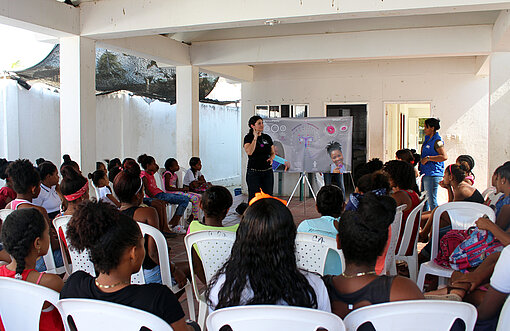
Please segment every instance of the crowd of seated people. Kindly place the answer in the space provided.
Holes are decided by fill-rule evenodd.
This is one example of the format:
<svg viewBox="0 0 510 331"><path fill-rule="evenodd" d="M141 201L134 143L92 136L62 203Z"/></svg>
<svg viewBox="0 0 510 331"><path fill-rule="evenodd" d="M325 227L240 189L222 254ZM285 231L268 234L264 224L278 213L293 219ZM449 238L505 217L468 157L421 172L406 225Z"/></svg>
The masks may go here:
<svg viewBox="0 0 510 331"><path fill-rule="evenodd" d="M427 297L462 300L475 304L478 309L477 330L494 330L502 306L510 292L509 264L510 252L506 246L510 243L510 161L496 169L492 178L495 193L485 201L480 192L474 186L474 159L464 154L445 167L443 180L438 184L448 193L448 201L466 201L491 205L495 208L496 222L481 218L476 221L477 229L489 231L505 248L486 257L480 265L465 272L454 272L448 286L423 294L412 280L402 276L390 276L383 273L396 207L405 204L397 245L398 252L406 222L413 222L414 234L419 232L421 241L429 242L434 210L424 214L423 220L408 220L408 215L421 202L415 170L416 158L411 151L398 151L397 159L384 163L375 159L355 168L353 175L355 191L347 197L335 185L326 185L318 191L316 209L322 217L308 220L295 220L285 203L270 196L257 196L243 213L239 224L224 227L223 222L233 203L232 195L226 188L209 184L201 173L201 159L192 158L181 189L177 183L178 161L170 157L165 163L165 171L160 173L155 158L144 153L136 159L114 159L96 164L96 170L88 175L92 183L83 176L79 165L67 155L59 169L50 161L38 159L36 168L29 160L8 161L0 158L0 176L6 183L0 190L0 207L14 210L1 224L0 260L8 263L0 267L0 276L15 278L45 286L60 292L61 298L90 298L123 304L153 313L166 321L176 330L196 330L197 324L185 322L184 313L176 295L162 284L157 250L153 237L143 237L136 222L152 225L168 237L214 228L237 233L230 257L210 281L206 282L198 250L192 250L192 263L199 279L206 284L205 294L210 311L233 306L256 304L288 305L312 308L334 313L342 318L354 310L369 305L394 301L423 299ZM63 258L68 258L68 252L61 253L58 237L51 220L62 215L71 216L65 236L73 249L88 250L98 275L94 277L82 271L74 273L64 282L60 276L47 273L42 257L51 248L57 267L63 265ZM295 256L295 240L297 232L307 232L335 238L345 258L343 267L337 252L329 251L323 276L298 268ZM41 318L41 330L62 330L63 326L57 311L45 306ZM183 286L191 276L187 263L169 263L174 282ZM130 285L130 276L143 268L146 285ZM449 215L445 213L441 215L440 234L445 235L451 229ZM189 203L192 207L189 228L178 224ZM97 201L89 201L89 187L91 183L99 194ZM166 203L177 204L175 215L166 216ZM157 186L155 176L160 176L163 187ZM415 247L408 246L408 254ZM199 218L201 208L204 218Z"/></svg>

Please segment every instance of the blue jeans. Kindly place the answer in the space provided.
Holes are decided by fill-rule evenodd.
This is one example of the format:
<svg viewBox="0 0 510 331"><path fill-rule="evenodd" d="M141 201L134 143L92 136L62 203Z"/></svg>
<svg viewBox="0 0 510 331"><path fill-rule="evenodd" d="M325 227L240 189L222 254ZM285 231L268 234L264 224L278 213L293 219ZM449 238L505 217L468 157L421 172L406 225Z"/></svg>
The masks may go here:
<svg viewBox="0 0 510 331"><path fill-rule="evenodd" d="M438 206L437 199L437 191L439 184L443 177L435 176L423 176L421 184L421 191L427 191L427 200L425 204L424 210L434 210Z"/></svg>
<svg viewBox="0 0 510 331"><path fill-rule="evenodd" d="M58 249L53 251L53 257L55 262L56 268L61 267L64 265L63 261L62 252ZM40 272L42 272L47 270L43 257L41 255L41 257L37 259L35 269Z"/></svg>
<svg viewBox="0 0 510 331"><path fill-rule="evenodd" d="M144 279L145 277L145 283L148 284L153 283L157 283L161 284L162 282L160 268L160 266L159 265L151 269L143 269Z"/></svg>
<svg viewBox="0 0 510 331"><path fill-rule="evenodd" d="M179 216L183 215L189 203L189 197L183 195L179 195L170 193L168 193L161 192L157 194L156 193L155 198L165 201L171 204L177 204L178 206L176 209L175 215Z"/></svg>

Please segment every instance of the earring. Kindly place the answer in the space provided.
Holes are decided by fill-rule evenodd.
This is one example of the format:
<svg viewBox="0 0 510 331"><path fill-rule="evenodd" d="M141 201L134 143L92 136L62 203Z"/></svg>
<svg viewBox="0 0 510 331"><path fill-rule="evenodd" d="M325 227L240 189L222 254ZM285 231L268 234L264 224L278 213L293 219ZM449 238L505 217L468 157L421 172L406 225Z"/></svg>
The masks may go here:
<svg viewBox="0 0 510 331"><path fill-rule="evenodd" d="M37 248L37 253L40 254L40 247Z"/></svg>

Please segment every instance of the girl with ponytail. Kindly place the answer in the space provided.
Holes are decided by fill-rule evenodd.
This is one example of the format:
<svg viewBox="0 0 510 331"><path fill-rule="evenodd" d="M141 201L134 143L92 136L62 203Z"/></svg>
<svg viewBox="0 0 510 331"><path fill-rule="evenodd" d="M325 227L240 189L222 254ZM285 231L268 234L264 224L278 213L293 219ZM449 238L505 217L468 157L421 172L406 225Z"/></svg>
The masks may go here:
<svg viewBox="0 0 510 331"><path fill-rule="evenodd" d="M0 266L0 276L14 278L41 285L60 292L64 284L62 280L58 275L52 274L41 273L35 270L36 260L46 254L48 250L50 241L49 231L49 227L47 223L40 212L33 208L18 209L6 217L2 227L1 238L5 249L11 256L12 262L6 265ZM40 330L64 330L61 318L56 308L47 303L43 307L40 320ZM0 330L4 330L3 326L0 322ZM4 296L3 301L9 298Z"/></svg>

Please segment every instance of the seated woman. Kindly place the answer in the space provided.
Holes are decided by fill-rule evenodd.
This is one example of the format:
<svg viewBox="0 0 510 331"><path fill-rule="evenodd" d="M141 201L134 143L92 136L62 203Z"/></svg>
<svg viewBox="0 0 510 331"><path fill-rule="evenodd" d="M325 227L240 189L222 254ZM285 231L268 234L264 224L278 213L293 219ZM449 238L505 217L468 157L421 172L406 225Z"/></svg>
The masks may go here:
<svg viewBox="0 0 510 331"><path fill-rule="evenodd" d="M102 300L124 305L143 310L153 314L163 319L175 330L193 330L186 324L183 310L176 297L167 286L158 284L130 285L131 275L139 271L145 256L144 239L137 223L131 218L120 213L111 205L101 202L86 201L74 214L68 225L67 234L72 246L81 252L87 248L90 252L90 257L98 274L95 278L83 271L76 271L69 278L61 291L60 298L84 298Z"/></svg>
<svg viewBox="0 0 510 331"><path fill-rule="evenodd" d="M208 230L222 230L236 232L239 226L239 224L224 227L222 223L228 212L230 207L232 206L233 200L231 193L225 187L219 186L212 186L203 193L202 198L200 202L200 206L204 212L204 222L192 221L188 229L188 234L199 231ZM202 283L206 283L205 275L198 250L196 249L192 252L192 260L195 273Z"/></svg>
<svg viewBox="0 0 510 331"><path fill-rule="evenodd" d="M296 263L295 248L296 227L290 210L280 201L272 198L263 198L250 205L243 214L232 249L231 256L209 283L205 293L209 306L211 310L234 306L258 304L298 306L330 311L330 305L325 286L318 275L299 269Z"/></svg>
<svg viewBox="0 0 510 331"><path fill-rule="evenodd" d="M346 263L345 271L340 276L324 276L323 278L328 290L331 301L332 312L342 318L355 309L374 304L394 301L423 299L423 294L412 280L399 276L377 276L375 270L376 259L383 252L388 236L388 230L383 226L393 220L396 210L395 200L387 196L376 196L371 193L367 193L361 202L357 211L348 211L344 212L339 222L337 240L339 249L343 251Z"/></svg>
<svg viewBox="0 0 510 331"><path fill-rule="evenodd" d="M45 208L50 219L54 219L59 214L62 203L61 194L59 184L59 176L57 167L51 162L41 158L36 161L41 180L41 189L39 195L33 201L34 204Z"/></svg>
<svg viewBox="0 0 510 331"><path fill-rule="evenodd" d="M127 161L124 165L124 169L115 177L114 184L114 189L121 202L120 210L122 214L126 215L141 223L147 224L161 231L158 215L155 209L151 207L142 207L143 195L143 184L140 175L140 169L135 161ZM143 270L146 283L162 283L159 264L159 260L156 243L152 237L146 235L144 244L146 255L143 262ZM186 284L186 277L184 272L174 264L170 263L172 275L181 287ZM185 262L184 264L184 270L190 269Z"/></svg>
<svg viewBox="0 0 510 331"><path fill-rule="evenodd" d="M40 212L33 208L27 208L14 211L8 216L3 224L1 237L5 250L9 253L12 258L12 262L7 265L0 266L0 276L18 279L44 286L56 291L60 292L64 284L61 278L57 275L53 274L41 273L35 270L36 260L46 254L49 248L50 239L49 232L49 227L47 223ZM64 330L64 328L61 317L57 309L45 302L41 315L39 329L44 331L55 330ZM3 293L3 300L8 300L8 293ZM5 331L0 319L0 330Z"/></svg>
<svg viewBox="0 0 510 331"><path fill-rule="evenodd" d="M317 200L316 209L321 215L321 217L316 219L305 220L299 224L297 231L299 232L312 233L333 238L336 238L337 234L338 221L343 211L344 205L344 196L342 191L338 186L332 185L324 185L319 191L317 195ZM337 252L330 250L327 255L324 274L335 275L340 275L342 267L340 258Z"/></svg>

